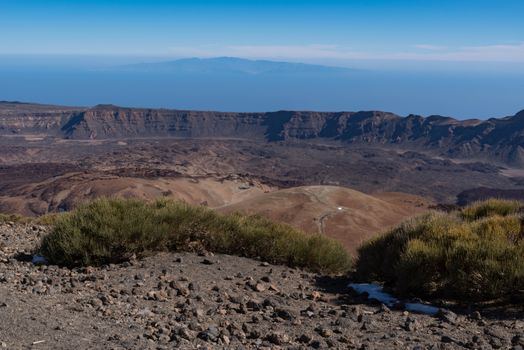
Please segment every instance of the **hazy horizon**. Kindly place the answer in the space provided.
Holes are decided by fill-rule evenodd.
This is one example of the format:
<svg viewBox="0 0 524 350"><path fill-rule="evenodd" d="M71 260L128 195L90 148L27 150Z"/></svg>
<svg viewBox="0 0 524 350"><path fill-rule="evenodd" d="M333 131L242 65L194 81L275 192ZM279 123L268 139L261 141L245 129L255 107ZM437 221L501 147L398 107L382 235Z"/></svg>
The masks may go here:
<svg viewBox="0 0 524 350"><path fill-rule="evenodd" d="M355 66L343 74L330 73L305 70L299 74L282 70L275 74L252 74L208 68L204 71L195 70L159 71L122 70L121 66L152 62L159 65L177 60L156 59L148 60L130 57L110 57L30 56L0 56L0 100L81 106L90 106L100 104L112 104L131 107L165 108L241 112L262 112L280 110L346 111L369 110L389 111L401 115L413 114L450 116L459 119L501 117L514 114L524 108L524 73L498 72L468 70L460 71L445 69L426 70L372 69ZM205 58L202 62L215 62Z"/></svg>
<svg viewBox="0 0 524 350"><path fill-rule="evenodd" d="M288 109L313 110L386 110L399 114L444 115L460 118L483 118L510 115L524 108L524 21L520 18L524 10L524 2L517 0L443 0L438 2L410 0L354 0L348 1L326 0L267 0L263 2L252 0L128 0L79 0L72 3L65 0L2 1L0 5L0 31L9 35L0 36L0 100L15 100L57 104L91 105L101 103L136 106L233 111L262 111ZM270 76L229 76L215 71L204 74L146 74L114 72L115 67L128 64L170 61L190 57L207 59L215 57L237 57L242 59L302 63L355 69L352 76L339 77L314 74Z"/></svg>

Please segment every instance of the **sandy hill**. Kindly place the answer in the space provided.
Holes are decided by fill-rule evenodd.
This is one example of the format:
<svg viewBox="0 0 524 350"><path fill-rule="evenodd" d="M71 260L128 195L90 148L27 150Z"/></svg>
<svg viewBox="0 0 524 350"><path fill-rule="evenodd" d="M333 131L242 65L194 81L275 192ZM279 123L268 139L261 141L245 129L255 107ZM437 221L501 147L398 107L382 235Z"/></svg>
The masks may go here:
<svg viewBox="0 0 524 350"><path fill-rule="evenodd" d="M174 177L149 179L145 178L125 177L102 173L80 173L76 172L62 175L34 183L17 186L5 191L4 196L0 195L0 212L11 213L16 213L28 216L40 215L50 212L68 211L85 202L100 197L110 197L137 198L145 200L151 200L161 197L174 198L195 205L203 205L211 207L221 206L241 201L254 195L270 191L271 187L258 183L234 177L224 178L204 177L200 178Z"/></svg>
<svg viewBox="0 0 524 350"><path fill-rule="evenodd" d="M177 177L141 178L114 175L106 173L95 173L72 172L27 184L14 185L5 189L0 198L0 212L21 214L31 216L72 209L84 202L103 196L109 197L113 196L149 200L161 197L174 198L195 205L204 205L225 212L241 211L251 214L260 214L274 220L289 224L311 233L321 233L341 241L351 252L355 252L363 241L410 217L426 210L430 202L420 197L403 193L383 193L370 195L344 187L332 186L308 186L279 189L248 178L232 177L204 177L194 178L181 176Z"/></svg>
<svg viewBox="0 0 524 350"><path fill-rule="evenodd" d="M239 202L217 208L223 212L231 212L238 211L251 214L259 214L281 222L287 223L312 233L322 233L342 242L351 252L355 252L362 242L378 234L391 226L396 225L408 218L428 210L430 202L420 197L401 193L385 193L370 195L347 188L334 186L306 186L275 191L268 193L258 194Z"/></svg>

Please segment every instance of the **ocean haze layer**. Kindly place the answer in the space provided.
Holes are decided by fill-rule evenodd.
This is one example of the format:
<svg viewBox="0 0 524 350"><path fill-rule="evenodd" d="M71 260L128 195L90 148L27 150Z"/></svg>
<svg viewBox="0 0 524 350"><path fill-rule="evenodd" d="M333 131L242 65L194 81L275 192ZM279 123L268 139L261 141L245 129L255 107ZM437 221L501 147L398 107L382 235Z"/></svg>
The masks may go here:
<svg viewBox="0 0 524 350"><path fill-rule="evenodd" d="M386 110L402 115L414 113L424 115L447 115L462 119L511 115L522 108L524 97L524 73L481 71L416 71L353 69L283 62L257 61L230 58L170 61L162 62L158 59L149 63L143 59L137 62L127 58L117 58L107 59L90 57L77 60L56 56L39 59L35 57L0 57L0 99L67 105L91 106L101 103L109 103L134 107L168 108L241 112L288 110L338 111L359 110Z"/></svg>

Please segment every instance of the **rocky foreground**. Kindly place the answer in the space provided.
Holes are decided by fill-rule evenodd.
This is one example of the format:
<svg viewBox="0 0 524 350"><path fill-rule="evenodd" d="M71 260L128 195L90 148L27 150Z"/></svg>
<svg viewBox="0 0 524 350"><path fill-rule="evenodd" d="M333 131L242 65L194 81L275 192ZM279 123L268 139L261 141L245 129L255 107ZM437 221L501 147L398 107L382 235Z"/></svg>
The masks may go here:
<svg viewBox="0 0 524 350"><path fill-rule="evenodd" d="M372 305L353 295L347 287L347 281L329 278L281 266L275 266L255 260L223 255L181 253L156 255L143 260L97 268L66 269L55 266L34 266L30 255L45 232L45 228L31 225L0 224L0 348L17 349L300 349L314 348L325 349L524 349L524 325L522 310L500 317L474 312L465 316L445 310L436 317L392 310L382 305Z"/></svg>

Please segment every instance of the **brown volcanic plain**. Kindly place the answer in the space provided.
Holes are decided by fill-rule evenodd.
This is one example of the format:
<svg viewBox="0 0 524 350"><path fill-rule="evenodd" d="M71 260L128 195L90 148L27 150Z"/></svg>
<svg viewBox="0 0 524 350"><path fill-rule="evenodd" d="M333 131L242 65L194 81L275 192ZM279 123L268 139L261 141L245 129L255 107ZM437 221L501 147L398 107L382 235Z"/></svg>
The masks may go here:
<svg viewBox="0 0 524 350"><path fill-rule="evenodd" d="M69 210L84 201L101 196L118 196L150 199L161 196L181 199L193 204L206 205L225 212L238 210L262 215L300 227L309 232L320 232L340 240L352 251L365 239L427 209L433 203L454 203L459 193L478 187L516 191L524 189L522 175L524 136L524 112L501 119L458 121L453 118L409 116L405 118L382 112L330 113L285 111L270 113L231 113L119 108L114 106L99 106L92 108L76 108L0 102L0 212L39 215L48 212Z"/></svg>

